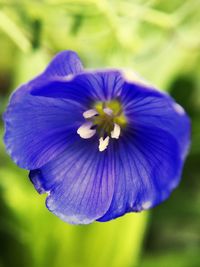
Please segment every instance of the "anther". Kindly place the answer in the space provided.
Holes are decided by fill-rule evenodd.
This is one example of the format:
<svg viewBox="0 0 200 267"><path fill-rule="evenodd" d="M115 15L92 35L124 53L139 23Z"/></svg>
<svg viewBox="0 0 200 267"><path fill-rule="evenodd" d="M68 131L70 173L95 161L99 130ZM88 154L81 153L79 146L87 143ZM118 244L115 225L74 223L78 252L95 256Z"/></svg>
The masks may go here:
<svg viewBox="0 0 200 267"><path fill-rule="evenodd" d="M114 128L112 132L111 133L111 137L117 139L119 138L121 130L120 126L118 124L114 123Z"/></svg>
<svg viewBox="0 0 200 267"><path fill-rule="evenodd" d="M100 152L104 151L107 147L108 146L110 137L108 135L104 140L102 136L99 140L99 150Z"/></svg>
<svg viewBox="0 0 200 267"><path fill-rule="evenodd" d="M107 115L112 116L113 115L113 111L109 108L104 108L103 110Z"/></svg>
<svg viewBox="0 0 200 267"><path fill-rule="evenodd" d="M78 128L77 132L80 136L80 137L84 139L88 139L95 135L96 131L95 129L91 129L93 125L93 123L89 121L83 124Z"/></svg>
<svg viewBox="0 0 200 267"><path fill-rule="evenodd" d="M88 110L83 113L83 117L86 119L92 118L93 117L99 114L98 113L95 109L90 109Z"/></svg>

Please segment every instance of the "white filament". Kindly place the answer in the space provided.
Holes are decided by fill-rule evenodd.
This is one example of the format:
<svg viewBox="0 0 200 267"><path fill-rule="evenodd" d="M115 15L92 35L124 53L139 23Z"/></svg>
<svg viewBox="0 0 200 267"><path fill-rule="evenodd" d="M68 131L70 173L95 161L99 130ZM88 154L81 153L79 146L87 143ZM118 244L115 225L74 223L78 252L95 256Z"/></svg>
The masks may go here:
<svg viewBox="0 0 200 267"><path fill-rule="evenodd" d="M87 122L83 124L78 128L77 132L80 136L81 138L86 139L90 138L95 135L96 131L95 129L91 129L91 128L93 125L93 123L91 122Z"/></svg>
<svg viewBox="0 0 200 267"><path fill-rule="evenodd" d="M109 143L109 139L110 139L108 135L104 140L102 137L99 139L99 150L100 152L104 151L107 147Z"/></svg>

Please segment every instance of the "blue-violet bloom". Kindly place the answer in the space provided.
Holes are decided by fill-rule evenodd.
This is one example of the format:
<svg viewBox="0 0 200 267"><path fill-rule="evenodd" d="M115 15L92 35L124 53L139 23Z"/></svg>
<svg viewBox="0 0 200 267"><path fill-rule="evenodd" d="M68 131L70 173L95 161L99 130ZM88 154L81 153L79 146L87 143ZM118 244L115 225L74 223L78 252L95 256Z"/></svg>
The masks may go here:
<svg viewBox="0 0 200 267"><path fill-rule="evenodd" d="M179 184L184 161L187 154L190 142L190 120L182 107L178 104L167 94L159 91L147 83L137 79L134 73L128 75L123 70L111 69L90 71L84 69L80 60L76 53L72 51L63 51L56 55L43 73L27 83L22 85L12 94L10 102L4 115L5 129L4 139L7 151L17 165L22 168L30 170L30 178L38 193L48 193L46 201L47 208L63 220L73 224L87 224L96 220L101 222L108 221L129 212L137 212L151 208L168 198L173 189Z"/></svg>

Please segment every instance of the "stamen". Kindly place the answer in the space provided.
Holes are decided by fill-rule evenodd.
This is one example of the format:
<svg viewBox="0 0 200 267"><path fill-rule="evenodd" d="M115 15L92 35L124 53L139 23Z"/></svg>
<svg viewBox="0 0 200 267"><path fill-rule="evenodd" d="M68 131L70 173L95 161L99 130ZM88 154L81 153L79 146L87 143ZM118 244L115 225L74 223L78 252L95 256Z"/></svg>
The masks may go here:
<svg viewBox="0 0 200 267"><path fill-rule="evenodd" d="M80 136L80 137L84 139L88 139L95 135L96 131L95 129L91 129L91 128L93 125L93 123L91 122L87 122L83 124L78 128L77 132Z"/></svg>
<svg viewBox="0 0 200 267"><path fill-rule="evenodd" d="M118 124L114 123L114 128L112 132L111 133L111 137L117 139L119 138L121 130L120 126Z"/></svg>
<svg viewBox="0 0 200 267"><path fill-rule="evenodd" d="M112 116L113 115L113 111L109 108L104 108L103 110L107 115Z"/></svg>
<svg viewBox="0 0 200 267"><path fill-rule="evenodd" d="M98 112L94 109L90 109L88 110L83 113L83 117L86 119L92 118L94 116L98 114Z"/></svg>
<svg viewBox="0 0 200 267"><path fill-rule="evenodd" d="M100 152L106 150L110 142L111 138L115 139L119 139L122 130L126 125L127 123L125 115L123 114L123 110L120 101L116 99L106 102L97 102L92 105L94 106L82 113L85 120L85 122L78 128L77 133L80 137L84 139L88 139L92 137L97 133L99 137L99 141L98 148Z"/></svg>
<svg viewBox="0 0 200 267"><path fill-rule="evenodd" d="M102 137L99 139L99 150L100 152L104 151L107 147L109 143L109 139L110 139L108 135L104 140Z"/></svg>

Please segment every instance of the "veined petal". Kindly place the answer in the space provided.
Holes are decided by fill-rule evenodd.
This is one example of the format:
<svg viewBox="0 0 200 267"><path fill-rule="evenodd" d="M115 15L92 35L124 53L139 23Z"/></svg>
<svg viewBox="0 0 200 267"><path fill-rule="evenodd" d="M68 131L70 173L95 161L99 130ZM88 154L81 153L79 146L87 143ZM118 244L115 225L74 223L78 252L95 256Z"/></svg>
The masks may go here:
<svg viewBox="0 0 200 267"><path fill-rule="evenodd" d="M115 163L115 188L112 202L108 212L98 221L106 221L120 216L128 212L135 211L139 211L153 207L166 199L179 182L183 163L181 159L178 144L172 135L169 134L165 131L155 127L145 127L131 129L121 138L120 142L115 143L113 159Z"/></svg>
<svg viewBox="0 0 200 267"><path fill-rule="evenodd" d="M28 93L34 88L40 87L40 88L51 82L56 81L65 80L71 78L73 74L74 75L83 71L83 67L81 62L78 56L75 52L68 50L59 53L53 58L47 67L42 74L41 74L29 82L25 84L24 84L18 88L13 93L10 101L15 103L20 101L24 95L25 96L27 92Z"/></svg>
<svg viewBox="0 0 200 267"><path fill-rule="evenodd" d="M143 87L142 85L135 83L125 83L123 89L121 93L121 100L123 104L125 114L127 118L129 124L137 125L142 127L149 126L155 126L166 131L174 137L178 143L182 159L186 157L190 144L190 129L191 129L189 117L188 117L183 108L181 108L181 113L177 107L180 107L170 96L165 93L160 92L151 87Z"/></svg>
<svg viewBox="0 0 200 267"><path fill-rule="evenodd" d="M102 154L94 144L91 139L85 140L76 135L77 136L72 136L68 148L64 153L41 168L41 169L30 172L30 178L38 191L40 193L48 192L48 197L46 202L48 209L65 221L74 224L86 224L91 222L102 216L108 209L112 199L114 186L113 164L113 160L109 149Z"/></svg>
<svg viewBox="0 0 200 267"><path fill-rule="evenodd" d="M4 114L5 128L5 134L4 139L7 151L11 156L14 162L21 167L29 170L41 167L43 165L65 150L68 142L68 136L71 134L76 134L77 129L82 122L82 113L83 111L80 106L67 100L61 99L54 99L39 97L35 97L28 95L22 99L24 100L17 103L11 103Z"/></svg>
<svg viewBox="0 0 200 267"><path fill-rule="evenodd" d="M125 83L121 92L120 98L122 102L125 115L127 119L127 129L120 138L120 142L115 143L114 153L115 171L117 178L115 181L115 189L111 206L105 215L98 220L102 221L106 221L122 215L127 212L134 211L139 211L153 207L167 198L173 190L179 183L184 162L190 143L190 124L189 119L183 109L177 108L177 104L166 94L160 92L150 87L144 87L137 83Z"/></svg>
<svg viewBox="0 0 200 267"><path fill-rule="evenodd" d="M33 97L30 93L31 90L36 87L42 87L49 83L53 83L55 81L66 79L69 75L76 74L82 71L83 69L81 62L76 53L71 51L63 51L55 56L50 63L45 71L40 75L28 83L23 85L14 92L11 97L10 102L4 115L5 127L5 135L4 139L6 146L8 152L16 163L21 167L27 169L31 169L38 168L53 158L65 149L67 135L67 131L75 125L77 128L77 123L80 119L78 126L81 122L82 116L80 115L83 111L79 103L73 103L69 101L61 99L49 99L38 97ZM76 132L76 127L74 131Z"/></svg>
<svg viewBox="0 0 200 267"><path fill-rule="evenodd" d="M55 80L57 78L61 78L61 77L65 78L69 75L72 75L80 73L83 71L83 66L78 56L74 51L66 50L67 51L63 51L57 54L52 60L45 71L45 75L47 75L51 77L51 79Z"/></svg>
<svg viewBox="0 0 200 267"><path fill-rule="evenodd" d="M108 101L119 96L124 81L123 80L120 72L115 70L108 70L104 71L88 72L81 73L75 76L71 80L67 81L56 81L52 83L46 84L46 86L39 86L34 88L31 92L32 95L39 96L58 98L63 98L72 100L81 103L87 107L92 103L96 101Z"/></svg>

